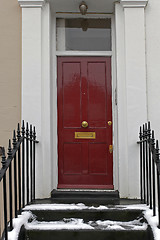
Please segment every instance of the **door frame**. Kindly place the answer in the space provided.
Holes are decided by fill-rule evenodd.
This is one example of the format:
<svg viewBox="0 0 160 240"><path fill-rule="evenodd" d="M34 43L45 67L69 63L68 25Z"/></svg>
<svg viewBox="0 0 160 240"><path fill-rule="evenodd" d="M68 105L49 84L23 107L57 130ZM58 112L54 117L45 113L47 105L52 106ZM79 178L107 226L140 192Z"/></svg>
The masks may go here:
<svg viewBox="0 0 160 240"><path fill-rule="evenodd" d="M84 51L78 52L80 51L56 51L56 20L58 17L65 18L78 18L82 16L78 14L65 14L61 13L57 14L54 14L51 19L52 30L51 33L51 41L54 43L51 48L51 63L52 69L51 74L53 81L51 91L53 90L54 94L56 94L55 98L54 96L54 102L56 97L56 105L57 103L57 86L55 90L55 86L57 82L57 57L60 56L96 56L111 56L111 65L112 71L111 69L112 79L111 77L112 85L112 116L113 122L112 129L113 143L112 141L113 147L113 181L114 189L118 189L119 184L118 163L118 134L117 101L117 89L116 72L116 68L115 43L116 45L115 38L115 16L112 14L89 14L85 17L88 18L111 18L111 24L112 46L112 51L101 52L99 51L94 52ZM57 159L56 163L53 163L54 172L53 176L54 175L52 180L54 184L54 188L58 189L57 188L58 184L58 151L56 148L56 153ZM56 136L56 145L58 141L57 131L58 133L57 124L56 122L55 124L55 119L54 115L56 115L56 120L57 118L57 107L56 110L54 105L52 108L53 111L51 115L51 118L55 125L53 130L52 128L53 134L53 138L54 140ZM52 102L52 97L51 100Z"/></svg>
<svg viewBox="0 0 160 240"><path fill-rule="evenodd" d="M86 189L101 189L110 190L114 189L113 182L113 155L109 153L106 148L112 143L112 126L105 127L103 122L101 126L89 126L86 131L82 128L80 123L76 121L76 126L64 126L64 117L66 113L63 112L64 107L63 97L64 97L62 89L63 89L63 75L62 71L63 67L63 63L78 63L82 66L77 69L81 72L80 76L84 75L88 82L84 84L87 89L87 93L89 93L89 82L91 83L87 77L87 63L102 63L106 65L102 67L105 75L101 76L105 78L105 103L106 107L105 122L110 119L112 122L112 98L109 96L112 94L111 87L111 56L99 56L101 57L89 56L77 56L65 56L61 57L58 57L58 74L57 83L58 89L57 93L58 113L58 155L58 171L59 175L58 188L71 188L75 189L79 188ZM105 150L105 159L102 163L107 163L107 172L96 172L93 177L94 172L90 172L88 168L87 169L87 173L82 173L85 168L83 168L84 166L82 158L83 153L79 160L82 164L79 170L80 172L73 173L69 172L65 174L64 169L64 158L65 160L64 146L70 145L70 144L78 146L84 150L84 144L87 145L88 155L89 153L89 146L102 146L102 141L103 143L103 150ZM75 131L86 132L95 131L97 137L93 140L78 140L73 137L75 132ZM89 115L85 116L86 121L89 121ZM79 82L83 83L82 77L79 77ZM84 120L81 115L80 122ZM88 162L87 166L89 165L89 154L88 157ZM87 107L90 102L87 101ZM102 131L106 133L103 136ZM62 145L66 143L68 145ZM81 93L81 98L83 94ZM85 183L82 181L85 180ZM104 146L105 141L105 148Z"/></svg>

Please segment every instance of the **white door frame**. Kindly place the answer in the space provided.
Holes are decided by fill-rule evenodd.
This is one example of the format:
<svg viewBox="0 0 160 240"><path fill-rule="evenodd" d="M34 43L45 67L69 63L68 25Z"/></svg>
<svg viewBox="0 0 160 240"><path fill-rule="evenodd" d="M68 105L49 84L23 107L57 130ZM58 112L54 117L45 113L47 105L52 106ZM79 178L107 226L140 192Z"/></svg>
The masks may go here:
<svg viewBox="0 0 160 240"><path fill-rule="evenodd" d="M54 57L53 72L56 72L56 76L57 74L57 57L60 56L111 56L112 72L112 105L113 133L113 179L114 189L117 190L118 188L118 177L119 179L118 172L118 155L117 138L118 140L117 131L117 111L116 94L117 90L115 89L117 88L116 83L116 74L115 53L115 22L114 15L112 14L97 14L93 15L88 14L86 18L111 18L111 27L112 33L111 31L112 39L112 51L94 51L96 52L88 51L56 51L56 43L55 41L56 39L54 34L54 45L52 55L53 59ZM55 23L57 18L80 18L81 16L82 15L72 14L64 14L60 13L62 14L57 14L53 16L54 28L57 24ZM53 81L54 83L57 79L57 75L56 77L54 73ZM56 180L57 182L58 180L58 175ZM58 165L58 161L57 163L56 167ZM57 114L57 112L54 113ZM54 181L55 183L55 178Z"/></svg>

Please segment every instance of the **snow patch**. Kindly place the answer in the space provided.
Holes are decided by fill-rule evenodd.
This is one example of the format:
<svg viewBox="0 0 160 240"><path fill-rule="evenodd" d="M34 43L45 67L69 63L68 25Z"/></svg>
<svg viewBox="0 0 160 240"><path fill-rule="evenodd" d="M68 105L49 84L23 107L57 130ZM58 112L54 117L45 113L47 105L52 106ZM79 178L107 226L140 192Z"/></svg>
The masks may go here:
<svg viewBox="0 0 160 240"><path fill-rule="evenodd" d="M146 210L149 208L144 204L136 204L134 205L121 205L122 208L129 209L133 209L142 210ZM116 205L116 207L117 207L117 206Z"/></svg>
<svg viewBox="0 0 160 240"><path fill-rule="evenodd" d="M44 222L40 222L36 221L27 224L26 228L32 230L60 230L68 229L66 230L87 229L93 229L95 228L88 224L83 222L83 219L80 219L72 218L70 219L65 219L62 221Z"/></svg>
<svg viewBox="0 0 160 240"><path fill-rule="evenodd" d="M13 230L9 232L8 233L8 240L17 240L18 238L19 233L22 226L23 225L27 226L26 225L27 223L30 218L33 218L33 216L31 212L23 212L22 214L17 217L19 218L14 218L13 221Z"/></svg>
<svg viewBox="0 0 160 240"><path fill-rule="evenodd" d="M143 211L144 216L146 219L152 230L153 234L155 240L160 240L160 229L156 226L158 226L158 208L156 208L156 216L153 216L153 210L149 209L149 207L144 204L139 204L141 205L133 205L123 206L127 209L142 209Z"/></svg>
<svg viewBox="0 0 160 240"><path fill-rule="evenodd" d="M155 240L160 240L160 229L156 226L158 226L158 208L156 208L156 216L153 216L153 210L149 209L149 207L144 204L142 205L133 205L125 206L127 210L128 209L142 209L143 211L144 216L146 219L152 230L154 237Z"/></svg>
<svg viewBox="0 0 160 240"><path fill-rule="evenodd" d="M158 226L158 209L156 209L157 213L156 212L156 216L153 216L153 210L151 210L148 208L144 213L144 215L148 222L151 227L152 231L153 231L154 239L156 240L160 240L160 229L156 226Z"/></svg>
<svg viewBox="0 0 160 240"><path fill-rule="evenodd" d="M92 207L86 206L86 205L82 203L77 203L79 204L35 204L26 206L23 210L27 211L30 210L30 211L35 210L78 210L91 209L104 210L109 208L106 206L101 206L97 207L91 206Z"/></svg>
<svg viewBox="0 0 160 240"><path fill-rule="evenodd" d="M94 225L98 228L103 229L119 229L124 230L128 229L141 230L146 230L147 228L147 224L145 223L142 224L140 221L142 219L138 219L136 220L125 222L119 221L103 220L104 221L100 220L95 221L97 222L91 221L90 220L89 224Z"/></svg>
<svg viewBox="0 0 160 240"><path fill-rule="evenodd" d="M108 229L113 230L124 230L124 228L122 226L118 225L114 224L116 225L110 225L106 228Z"/></svg>
<svg viewBox="0 0 160 240"><path fill-rule="evenodd" d="M34 230L62 230L66 229L69 230L73 229L72 230L78 229L76 230L85 229L92 229L111 230L126 230L126 227L131 229L142 230L146 230L147 228L147 224L145 223L140 223L140 220L136 220L128 222L112 221L108 220L102 221L101 220L95 221L90 221L86 223L84 223L83 219L73 218L64 218L64 219L60 221L44 222L33 221L32 223L28 223L26 226L27 229Z"/></svg>
<svg viewBox="0 0 160 240"><path fill-rule="evenodd" d="M135 220L126 222L118 221L105 220L103 221L99 220L95 222L100 225L106 225L104 226L109 225L114 225L114 224L127 226L131 226L135 225L142 226L142 223L140 223L140 220Z"/></svg>

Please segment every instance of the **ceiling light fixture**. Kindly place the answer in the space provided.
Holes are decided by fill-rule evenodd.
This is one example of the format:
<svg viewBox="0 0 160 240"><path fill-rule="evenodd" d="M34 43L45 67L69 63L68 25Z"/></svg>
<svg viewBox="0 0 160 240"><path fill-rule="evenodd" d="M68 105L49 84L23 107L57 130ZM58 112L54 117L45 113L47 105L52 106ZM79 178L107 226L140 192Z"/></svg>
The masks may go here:
<svg viewBox="0 0 160 240"><path fill-rule="evenodd" d="M85 15L87 12L88 7L86 3L85 3L83 0L79 6L80 11L82 15Z"/></svg>

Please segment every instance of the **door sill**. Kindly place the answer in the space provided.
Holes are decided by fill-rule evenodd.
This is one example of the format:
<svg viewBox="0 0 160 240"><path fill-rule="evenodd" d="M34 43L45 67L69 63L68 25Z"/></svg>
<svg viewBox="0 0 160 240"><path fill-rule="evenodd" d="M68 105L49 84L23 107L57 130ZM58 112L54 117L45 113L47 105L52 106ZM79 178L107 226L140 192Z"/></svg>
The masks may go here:
<svg viewBox="0 0 160 240"><path fill-rule="evenodd" d="M96 191L93 189L91 190L85 189L78 191L80 190L73 190L67 189L67 191L63 189L64 190L57 190L53 189L51 193L51 196L52 200L56 203L75 203L94 204L118 204L119 198L119 192L117 191L105 190Z"/></svg>
<svg viewBox="0 0 160 240"><path fill-rule="evenodd" d="M70 191L70 189L79 191L89 190L93 191L92 190L96 191L95 190L99 191L100 190L114 190L114 186L112 185L74 185L62 184L58 184L57 189L57 190L60 189L65 189L63 190L69 189Z"/></svg>
<svg viewBox="0 0 160 240"><path fill-rule="evenodd" d="M115 192L114 188L113 190L111 189L82 189L68 188L57 188L56 191L59 192L72 192L70 191L75 192L87 192L85 191L90 192Z"/></svg>

